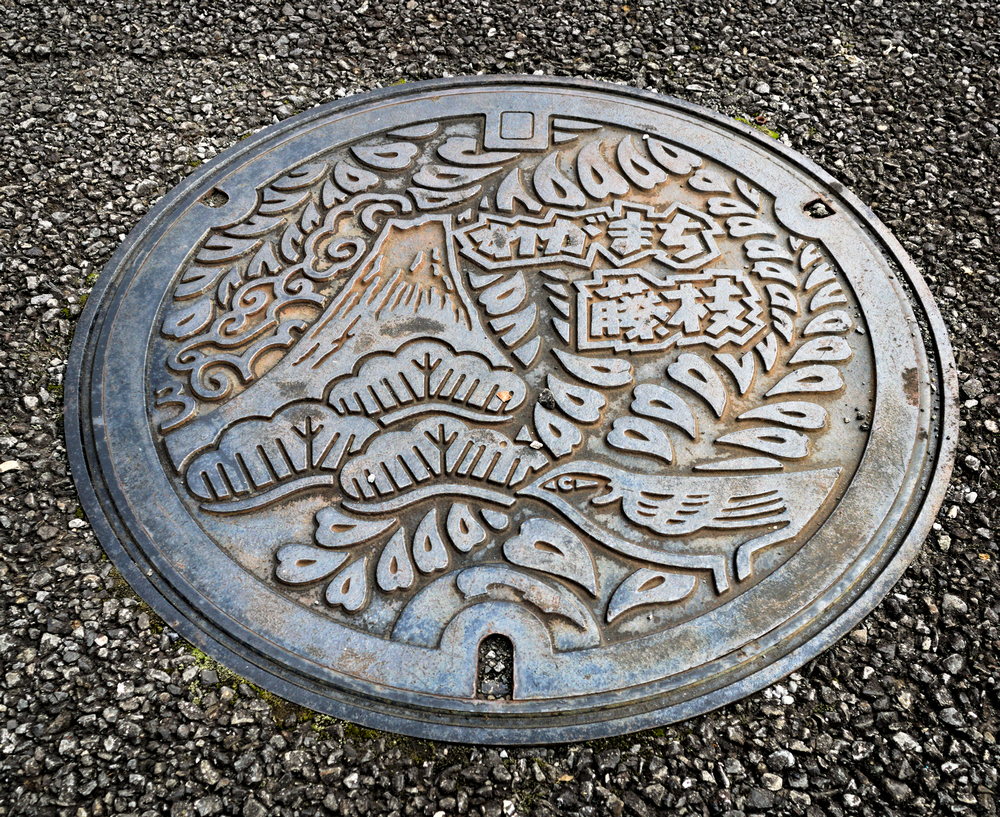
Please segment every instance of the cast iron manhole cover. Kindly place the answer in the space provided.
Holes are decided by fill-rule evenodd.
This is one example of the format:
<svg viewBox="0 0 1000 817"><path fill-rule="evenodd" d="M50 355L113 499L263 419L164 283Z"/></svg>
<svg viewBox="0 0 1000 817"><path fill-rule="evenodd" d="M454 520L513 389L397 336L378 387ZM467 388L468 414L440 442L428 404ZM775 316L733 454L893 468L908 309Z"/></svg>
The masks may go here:
<svg viewBox="0 0 1000 817"><path fill-rule="evenodd" d="M74 342L67 428L74 472L90 520L120 570L170 625L247 677L295 701L365 724L423 736L484 742L541 742L615 734L701 713L770 683L830 645L877 603L914 555L941 499L954 448L953 370L942 322L910 261L869 211L824 172L774 141L700 108L634 90L579 81L496 78L416 83L317 108L241 142L172 191L137 227L101 277Z"/></svg>

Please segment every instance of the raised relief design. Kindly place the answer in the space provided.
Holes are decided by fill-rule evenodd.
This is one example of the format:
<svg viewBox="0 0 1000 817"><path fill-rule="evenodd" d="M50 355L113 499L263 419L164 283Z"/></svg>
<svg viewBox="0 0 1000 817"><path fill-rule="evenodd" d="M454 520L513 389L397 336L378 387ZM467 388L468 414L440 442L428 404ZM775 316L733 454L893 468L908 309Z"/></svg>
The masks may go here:
<svg viewBox="0 0 1000 817"><path fill-rule="evenodd" d="M782 224L772 195L739 173L663 136L528 109L413 125L323 153L265 183L247 213L225 213L178 272L153 348L160 363L151 376L150 413L180 493L194 508L247 535L265 525L286 533L261 577L282 592L379 636L435 649L453 620L482 604L517 605L547 628L555 651L579 650L637 637L725 604L792 558L830 511L858 452L825 440L847 415L845 366L868 364L864 327L844 275L823 247Z"/></svg>
<svg viewBox="0 0 1000 817"><path fill-rule="evenodd" d="M613 206L578 212L551 210L546 218L487 216L456 233L463 254L483 268L493 270L521 268L528 264L536 266L561 264L590 269L601 259L618 267L624 267L646 259L652 259L671 269L698 269L719 256L714 236L722 233L721 228L707 215L680 204L672 204L663 211L656 211L648 205L618 201Z"/></svg>
<svg viewBox="0 0 1000 817"><path fill-rule="evenodd" d="M642 270L633 272L598 270L591 280L576 282L579 349L612 348L616 351L653 351L674 346L706 345L715 348L730 344L744 346L764 329L760 296L741 270L709 270L696 274L672 276L666 281Z"/></svg>

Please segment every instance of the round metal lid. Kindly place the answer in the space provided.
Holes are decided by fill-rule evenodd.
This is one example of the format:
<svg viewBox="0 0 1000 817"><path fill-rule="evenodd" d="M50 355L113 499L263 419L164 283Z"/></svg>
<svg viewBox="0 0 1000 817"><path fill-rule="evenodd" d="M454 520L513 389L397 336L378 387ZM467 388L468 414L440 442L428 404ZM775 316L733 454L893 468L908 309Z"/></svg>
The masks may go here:
<svg viewBox="0 0 1000 817"><path fill-rule="evenodd" d="M416 83L350 98L277 124L232 148L175 188L136 228L102 274L74 341L67 404L68 449L84 506L110 557L138 591L176 630L250 679L296 702L368 725L426 737L493 743L535 743L610 735L688 717L744 696L799 666L841 636L881 599L917 551L943 495L955 444L954 370L943 325L926 288L902 250L868 209L819 168L776 142L702 108L636 90L576 80L500 77Z"/></svg>

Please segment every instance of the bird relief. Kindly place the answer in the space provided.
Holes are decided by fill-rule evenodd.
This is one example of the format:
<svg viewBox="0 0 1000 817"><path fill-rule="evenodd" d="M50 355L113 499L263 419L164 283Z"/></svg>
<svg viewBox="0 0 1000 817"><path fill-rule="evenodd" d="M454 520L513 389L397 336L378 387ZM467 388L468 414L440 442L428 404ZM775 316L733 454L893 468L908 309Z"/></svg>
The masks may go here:
<svg viewBox="0 0 1000 817"><path fill-rule="evenodd" d="M152 377L150 413L183 497L203 514L252 531L262 523L300 532L274 550L265 580L387 637L433 648L449 619L488 599L525 606L548 626L556 649L581 649L648 631L725 603L776 569L810 536L832 506L848 462L821 442L845 396L843 368L856 357L858 314L842 273L820 245L784 227L769 195L728 168L662 137L554 115L528 145L497 148L479 118L424 123L323 153L262 187L251 210L211 228L177 277L154 347L163 362ZM308 537L294 509L309 506ZM365 617L374 602L392 614Z"/></svg>

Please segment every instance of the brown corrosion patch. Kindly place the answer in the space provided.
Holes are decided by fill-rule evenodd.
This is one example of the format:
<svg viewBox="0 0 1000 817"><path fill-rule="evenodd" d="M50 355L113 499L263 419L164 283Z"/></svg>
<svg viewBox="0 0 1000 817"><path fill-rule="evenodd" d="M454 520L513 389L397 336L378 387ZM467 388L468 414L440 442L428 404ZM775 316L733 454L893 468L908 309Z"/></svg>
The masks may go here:
<svg viewBox="0 0 1000 817"><path fill-rule="evenodd" d="M903 390L909 404L915 407L919 406L919 376L917 368L911 367L903 371L902 376Z"/></svg>

